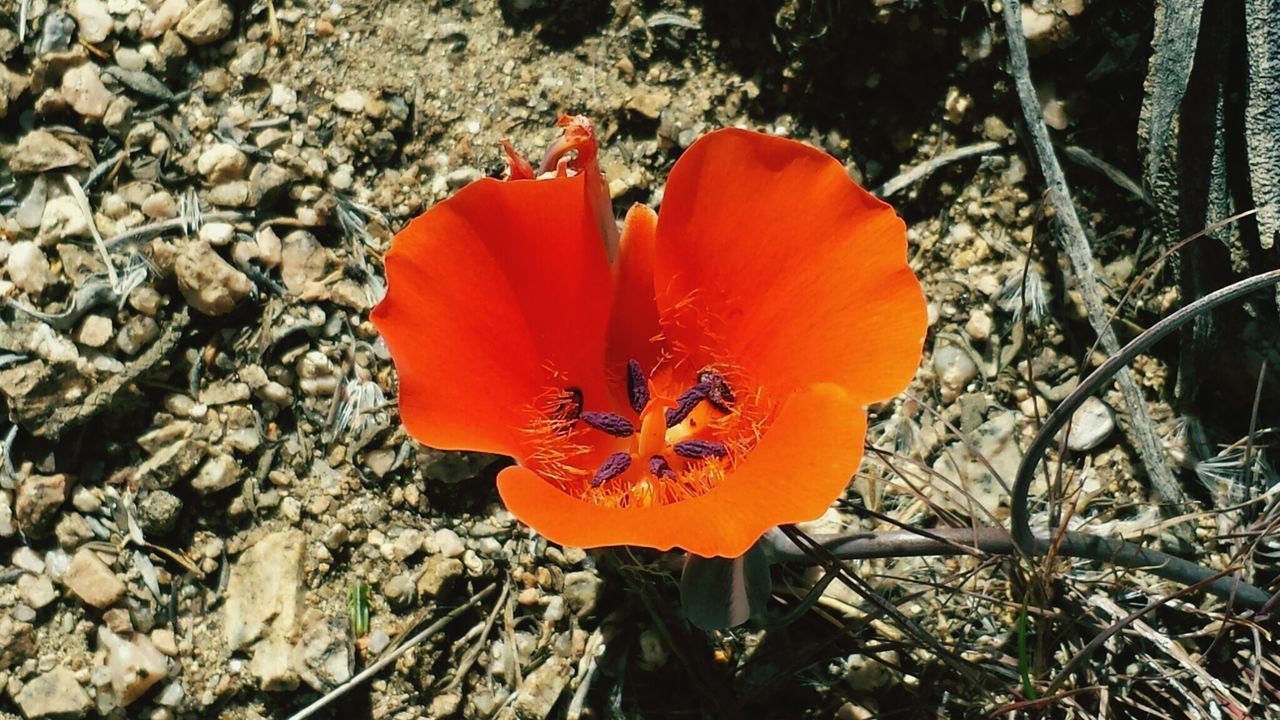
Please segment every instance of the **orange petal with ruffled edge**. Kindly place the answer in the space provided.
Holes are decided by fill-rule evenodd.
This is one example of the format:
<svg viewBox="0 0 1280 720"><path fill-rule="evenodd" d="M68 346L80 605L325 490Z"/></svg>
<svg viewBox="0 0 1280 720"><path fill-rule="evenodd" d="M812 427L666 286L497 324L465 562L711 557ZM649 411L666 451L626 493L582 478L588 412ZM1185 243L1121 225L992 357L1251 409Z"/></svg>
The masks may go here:
<svg viewBox="0 0 1280 720"><path fill-rule="evenodd" d="M431 447L521 455L520 435L531 401L551 388L580 387L588 397L608 397L603 366L611 281L603 243L593 210L588 205L583 175L565 178L504 183L488 179L475 182L420 216L396 236L385 259L389 293L371 315L391 351L399 376L401 416L411 435Z"/></svg>
<svg viewBox="0 0 1280 720"><path fill-rule="evenodd" d="M741 365L755 381L777 393L819 382L836 382L864 402L882 400L901 391L916 372L926 328L926 306L919 283L907 263L905 227L892 208L852 182L841 165L829 155L800 143L749 131L726 129L701 137L678 159L668 178L658 222L655 271L657 300L667 333L677 345L720 345L710 349ZM683 302L691 312L676 312Z"/></svg>
<svg viewBox="0 0 1280 720"><path fill-rule="evenodd" d="M588 548L626 544L665 550L678 547L704 557L738 557L774 525L810 520L820 516L841 493L861 460L866 423L865 410L839 386L822 383L797 392L784 402L777 417L753 451L739 462L719 485L699 497L664 506L616 509L596 506L565 494L528 469L516 466L504 469L498 476L499 493L508 509L521 520L557 544Z"/></svg>
<svg viewBox="0 0 1280 720"><path fill-rule="evenodd" d="M607 349L608 370L615 375L620 376L628 361L635 358L644 369L652 369L657 363L661 348L660 344L654 341L660 331L658 312L654 296L654 246L657 216L649 207L635 203L626 215L621 237L619 258L615 272L615 283Z"/></svg>

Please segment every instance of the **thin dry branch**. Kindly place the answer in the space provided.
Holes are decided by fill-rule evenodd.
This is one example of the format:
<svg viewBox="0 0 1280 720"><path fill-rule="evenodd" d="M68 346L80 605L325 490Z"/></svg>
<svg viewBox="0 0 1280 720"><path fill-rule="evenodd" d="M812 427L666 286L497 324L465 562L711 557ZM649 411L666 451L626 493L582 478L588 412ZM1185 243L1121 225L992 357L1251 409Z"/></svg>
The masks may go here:
<svg viewBox="0 0 1280 720"><path fill-rule="evenodd" d="M477 605L496 589L496 585L490 585L477 593L465 603L457 607L422 631L412 637L399 647L387 653L371 666L293 715L287 720L305 720L337 698L361 684L393 662L406 652L442 630L450 623L465 612Z"/></svg>
<svg viewBox="0 0 1280 720"><path fill-rule="evenodd" d="M1055 153L1029 71L1029 62L1021 18L1021 3L1017 0L1006 0L1003 11L1010 57L1010 73L1014 80L1020 105L1042 174L1045 179L1049 201L1061 225L1063 243L1091 323L1108 355L1114 355L1121 347L1109 321L1109 317L1094 270L1094 260L1088 238L1078 216L1064 175ZM1131 420L1128 433L1139 454L1154 488L1167 504L1185 503L1186 495L1171 473L1141 390L1128 369L1121 369L1117 381L1129 410Z"/></svg>
<svg viewBox="0 0 1280 720"><path fill-rule="evenodd" d="M973 156L993 152L1001 148L1000 143L992 141L987 141L955 149L913 166L888 181L872 192L879 197L885 198L913 184L922 180L946 165Z"/></svg>

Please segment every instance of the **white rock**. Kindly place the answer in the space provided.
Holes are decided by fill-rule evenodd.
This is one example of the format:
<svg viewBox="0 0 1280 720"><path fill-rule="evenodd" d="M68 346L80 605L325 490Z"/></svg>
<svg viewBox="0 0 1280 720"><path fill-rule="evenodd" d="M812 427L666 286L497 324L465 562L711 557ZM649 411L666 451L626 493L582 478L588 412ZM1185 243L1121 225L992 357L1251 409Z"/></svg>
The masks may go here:
<svg viewBox="0 0 1280 720"><path fill-rule="evenodd" d="M972 358L962 349L953 345L947 344L936 348L933 355L933 369L939 380L942 402L951 402L963 392L965 388L977 375L978 369Z"/></svg>
<svg viewBox="0 0 1280 720"><path fill-rule="evenodd" d="M60 91L77 113L90 119L100 119L105 115L113 97L101 80L99 67L94 63L86 62L64 72Z"/></svg>
<svg viewBox="0 0 1280 720"><path fill-rule="evenodd" d="M19 594L28 605L34 609L38 610L52 603L57 597L57 593L49 577L42 575L36 575L24 574L18 578L17 585Z"/></svg>
<svg viewBox="0 0 1280 720"><path fill-rule="evenodd" d="M355 89L350 89L341 93L334 99L334 103L337 108L345 112L352 113L359 113L364 110L366 103L365 95L359 90Z"/></svg>
<svg viewBox="0 0 1280 720"><path fill-rule="evenodd" d="M156 11L147 10L140 27L139 31L142 37L149 40L162 36L166 32L173 28L187 11L188 7L187 0L165 0Z"/></svg>
<svg viewBox="0 0 1280 720"><path fill-rule="evenodd" d="M154 645L147 635L138 633L128 640L115 634L104 626L99 626L98 631L99 646L107 651L107 666L111 674L111 690L117 707L127 706L136 700L156 683L168 676L169 668L167 659Z"/></svg>
<svg viewBox="0 0 1280 720"><path fill-rule="evenodd" d="M976 341L986 341L990 336L993 327L992 318L984 311L979 309L973 311L965 326L965 332L972 339Z"/></svg>
<svg viewBox="0 0 1280 720"><path fill-rule="evenodd" d="M270 105L282 109L287 109L295 107L298 97L297 92L285 85L277 83L273 84L269 102Z"/></svg>
<svg viewBox="0 0 1280 720"><path fill-rule="evenodd" d="M1101 444L1115 429L1115 417L1110 407L1096 397L1091 396L1073 413L1071 425L1067 438L1067 444L1070 449L1077 452L1090 450Z"/></svg>
<svg viewBox="0 0 1280 720"><path fill-rule="evenodd" d="M0 490L0 538L13 537L17 531L14 515L13 506L13 501L11 494L8 490Z"/></svg>
<svg viewBox="0 0 1280 720"><path fill-rule="evenodd" d="M92 236L88 221L76 200L67 194L49 200L45 206L37 239L43 245L49 245L56 241L72 238L87 238Z"/></svg>
<svg viewBox="0 0 1280 720"><path fill-rule="evenodd" d="M202 466L191 484L196 491L202 494L209 494L233 486L239 481L240 473L240 468L234 457L228 454L221 454L211 458Z"/></svg>
<svg viewBox="0 0 1280 720"><path fill-rule="evenodd" d="M50 264L43 252L33 241L21 241L12 245L6 264L7 276L19 289L32 295L39 295L54 279Z"/></svg>
<svg viewBox="0 0 1280 720"><path fill-rule="evenodd" d="M999 515L1001 504L1007 499L1007 495L983 459L1007 482L1011 482L1023 457L1016 440L1017 419L1015 413L1006 411L997 415L978 427L972 435L970 445L959 441L947 447L934 464L933 469L943 477L950 479L952 483L934 482L926 486L931 499L942 507L976 516L986 515L979 508L984 508L993 515Z"/></svg>
<svg viewBox="0 0 1280 720"><path fill-rule="evenodd" d="M106 5L100 0L76 0L71 8L71 13L76 19L80 38L87 42L96 44L102 42L111 34L113 27L113 20Z"/></svg>
<svg viewBox="0 0 1280 720"><path fill-rule="evenodd" d="M267 535L239 556L231 570L224 613L224 629L227 645L232 651L249 649L254 653L249 669L258 679L263 689L284 689L297 684L298 678L291 665L292 638L297 631L305 597L303 554L306 544L305 534L297 530L287 530Z"/></svg>
<svg viewBox="0 0 1280 720"><path fill-rule="evenodd" d="M203 45L211 43L224 37L230 33L234 19L231 9L221 0L202 0L177 23L176 29L181 36L196 45Z"/></svg>
<svg viewBox="0 0 1280 720"><path fill-rule="evenodd" d="M454 530L446 528L440 528L434 534L434 539L440 554L446 558L456 558L462 556L465 551L465 546L459 536Z"/></svg>
<svg viewBox="0 0 1280 720"><path fill-rule="evenodd" d="M218 247L225 246L234 238L235 230L234 226L228 223L214 222L203 224L199 231L198 236L201 240L209 242L211 246Z"/></svg>
<svg viewBox="0 0 1280 720"><path fill-rule="evenodd" d="M217 143L206 150L200 155L197 161L197 170L211 183L221 183L232 180L238 180L244 178L248 165L248 157L235 146L227 143Z"/></svg>
<svg viewBox="0 0 1280 720"><path fill-rule="evenodd" d="M39 574L43 573L45 568L45 563L38 553L28 546L22 545L15 549L12 555L11 562L15 567L20 568L32 573Z"/></svg>

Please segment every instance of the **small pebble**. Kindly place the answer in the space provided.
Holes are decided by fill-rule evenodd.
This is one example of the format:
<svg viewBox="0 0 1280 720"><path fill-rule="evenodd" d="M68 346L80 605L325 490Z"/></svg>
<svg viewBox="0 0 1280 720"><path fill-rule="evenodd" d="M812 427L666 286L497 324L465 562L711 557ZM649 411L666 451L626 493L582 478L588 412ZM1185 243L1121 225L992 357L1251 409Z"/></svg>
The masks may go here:
<svg viewBox="0 0 1280 720"><path fill-rule="evenodd" d="M196 45L206 45L221 39L231 32L234 19L233 11L221 0L202 0L177 22L176 29L179 35Z"/></svg>
<svg viewBox="0 0 1280 720"><path fill-rule="evenodd" d="M49 261L42 251L33 241L20 241L11 246L6 265L7 275L17 288L33 296L38 295L55 280Z"/></svg>
<svg viewBox="0 0 1280 720"><path fill-rule="evenodd" d="M933 356L933 368L939 380L942 400L947 403L951 402L963 392L968 384L977 376L978 369L974 361L964 350L946 343L935 349Z"/></svg>
<svg viewBox="0 0 1280 720"><path fill-rule="evenodd" d="M1115 418L1112 409L1098 398L1091 396L1085 400L1073 414L1070 429L1067 438L1067 445L1071 450L1079 452L1090 450L1096 447L1106 440L1115 428Z"/></svg>

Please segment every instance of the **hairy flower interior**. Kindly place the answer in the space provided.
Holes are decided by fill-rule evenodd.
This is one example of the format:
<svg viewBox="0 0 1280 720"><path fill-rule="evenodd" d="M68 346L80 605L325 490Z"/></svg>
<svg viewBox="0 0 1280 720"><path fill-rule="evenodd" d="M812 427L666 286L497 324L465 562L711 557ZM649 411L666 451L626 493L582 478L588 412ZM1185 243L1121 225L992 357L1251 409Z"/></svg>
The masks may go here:
<svg viewBox="0 0 1280 720"><path fill-rule="evenodd" d="M550 388L536 399L531 408L532 419L524 430L527 451L522 463L562 491L597 506L617 508L648 507L676 503L703 495L722 483L728 473L752 451L768 425L769 403L764 393L751 385L740 370L724 362L700 370L667 363L647 375L648 398L639 413L623 404L619 413L607 413L625 418L635 431L621 437L583 422L581 412L600 414L615 404L605 398L584 397L575 418L572 407L581 393L574 388ZM696 385L701 373L711 373L732 391L732 403L701 399L683 419L668 426L668 412L678 407L677 399Z"/></svg>

